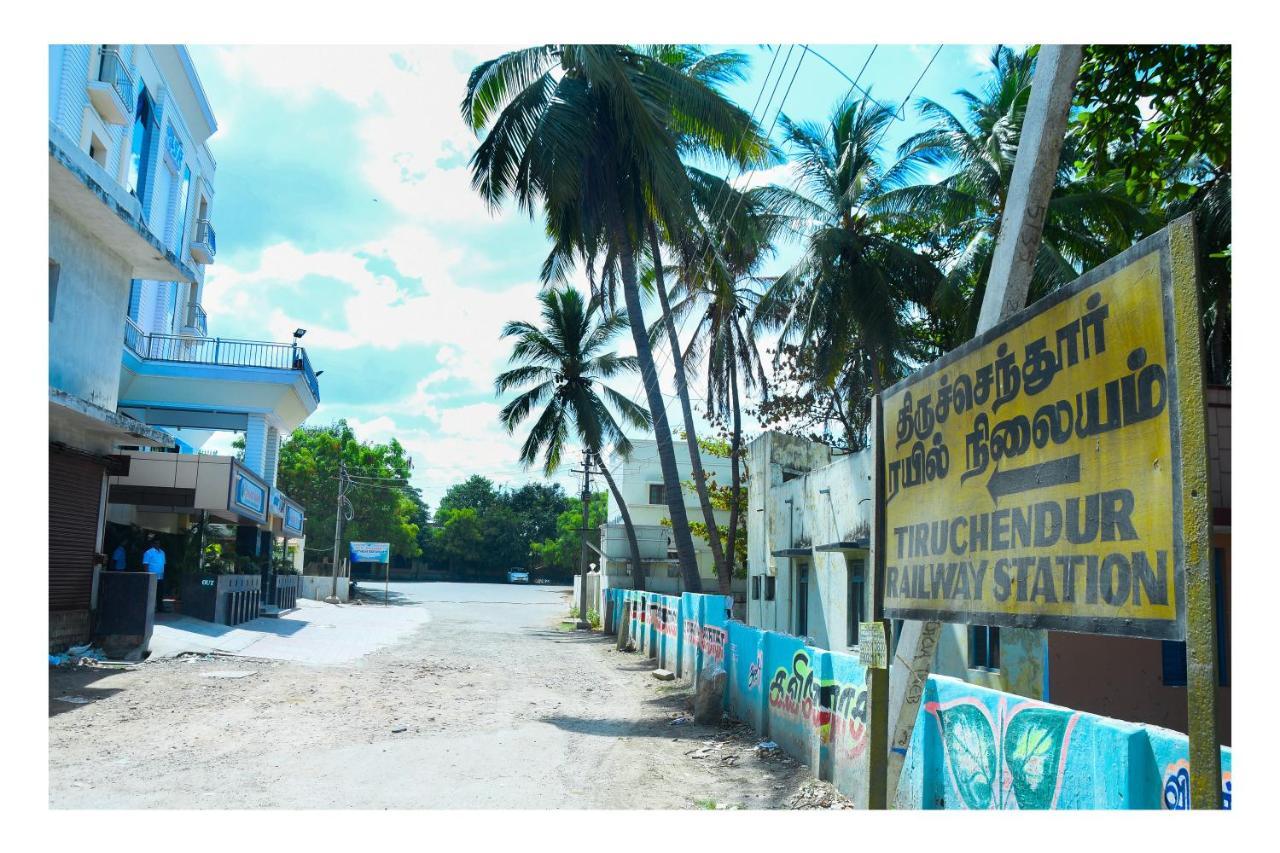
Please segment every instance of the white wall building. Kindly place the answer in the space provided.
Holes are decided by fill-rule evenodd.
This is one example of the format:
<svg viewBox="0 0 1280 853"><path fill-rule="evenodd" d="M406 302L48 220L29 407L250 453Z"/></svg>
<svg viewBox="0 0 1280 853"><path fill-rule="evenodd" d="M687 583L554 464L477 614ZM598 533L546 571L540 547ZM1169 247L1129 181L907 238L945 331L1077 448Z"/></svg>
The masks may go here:
<svg viewBox="0 0 1280 853"><path fill-rule="evenodd" d="M625 460L614 451L605 461L627 505L646 567L646 589L674 595L684 591L670 528L662 523L669 515L656 441L652 439L632 439L633 453ZM621 515L610 493L607 523L601 528L601 539L603 587L631 587L629 562L630 552ZM703 590L712 593L717 589L714 561L709 542L695 535L693 539ZM702 453L702 466L709 480L723 486L731 482L730 460ZM678 472L682 482L692 482L692 466L684 440L677 440L675 450ZM704 513L693 489L684 489L684 503L690 522L702 521ZM728 510L715 511L717 525L724 531L729 519ZM745 586L741 579L734 582L735 593L740 599ZM746 520L740 519L740 531L745 530Z"/></svg>
<svg viewBox="0 0 1280 853"><path fill-rule="evenodd" d="M232 523L301 535L301 508L273 490L280 439L316 409L319 393L313 369L298 342L279 344L210 338L201 304L205 266L215 260L216 244L211 222L216 165L206 145L217 124L187 50L179 45L51 45L49 49L49 190L50 576L51 644L86 638L106 519L174 530L201 509ZM246 463L229 466L229 486L219 499L210 488L197 489L188 463L200 461L191 453L215 430L240 430L246 434Z"/></svg>

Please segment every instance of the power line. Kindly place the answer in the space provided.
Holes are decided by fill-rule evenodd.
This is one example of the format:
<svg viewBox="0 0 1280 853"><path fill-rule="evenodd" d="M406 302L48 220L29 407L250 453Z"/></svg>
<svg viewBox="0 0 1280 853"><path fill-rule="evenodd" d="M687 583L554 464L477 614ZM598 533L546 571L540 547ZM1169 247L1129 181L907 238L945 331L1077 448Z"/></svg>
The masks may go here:
<svg viewBox="0 0 1280 853"><path fill-rule="evenodd" d="M732 181L727 181L728 173L725 182L718 190L711 209L712 213L709 219L714 219L723 212L720 208L720 199L726 196L726 207L733 197L726 192L737 192L737 185L739 181L747 171L746 167L740 167L738 174ZM765 138L771 137L786 101L789 96L804 60L806 45L801 45L802 53L793 70L791 78L776 111ZM764 109L761 113L761 118L767 115L782 79L795 47L793 44L789 49L778 78L774 81L774 85ZM708 273L711 268L711 262L720 256L715 246L715 242L703 226L703 230L708 248L704 255ZM664 349L653 361L652 376L660 382L658 375L660 369L658 361L662 362L661 368L666 368L667 362L674 359L674 355ZM733 210L726 219L726 227L732 231L731 220L740 208L744 198L744 194L739 194ZM650 374L642 369L637 385L630 396L634 402L646 379ZM696 311L689 311L684 316L677 331L675 346L679 345L680 337L689 317L693 315ZM761 94L768 83L768 75L762 85ZM677 379L677 382L684 378L687 389L687 380L684 376ZM670 406L669 401L664 407L664 413ZM686 430L692 428L692 424L685 424ZM755 111L753 107L752 116L754 121ZM757 106L759 102L759 96L757 96ZM719 258L722 263L724 258ZM662 320L665 324L665 316ZM703 400L704 406L707 401Z"/></svg>

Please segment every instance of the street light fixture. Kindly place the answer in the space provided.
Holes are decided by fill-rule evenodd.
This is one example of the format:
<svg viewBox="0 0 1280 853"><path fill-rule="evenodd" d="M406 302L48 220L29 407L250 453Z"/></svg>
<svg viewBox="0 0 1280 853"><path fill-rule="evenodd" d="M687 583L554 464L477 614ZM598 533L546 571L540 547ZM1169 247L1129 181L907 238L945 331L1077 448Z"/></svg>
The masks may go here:
<svg viewBox="0 0 1280 853"><path fill-rule="evenodd" d="M292 336L296 339L300 339L306 334L307 330L304 328L296 328Z"/></svg>

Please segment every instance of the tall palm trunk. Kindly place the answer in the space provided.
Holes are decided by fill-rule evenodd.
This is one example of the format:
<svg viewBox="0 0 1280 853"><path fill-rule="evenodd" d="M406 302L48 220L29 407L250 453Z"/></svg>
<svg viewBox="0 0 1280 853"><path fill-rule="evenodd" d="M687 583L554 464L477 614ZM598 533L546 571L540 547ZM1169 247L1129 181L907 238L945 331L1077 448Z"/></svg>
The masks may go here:
<svg viewBox="0 0 1280 853"><path fill-rule="evenodd" d="M706 483L706 477L701 458L701 450L698 444L678 335L670 309L656 227L651 219L648 223L648 236L653 257L655 286L658 294L672 359L676 385L685 424L686 441L690 457L695 487L706 525L717 577L721 586L725 586L725 577L731 573L731 569L726 561Z"/></svg>
<svg viewBox="0 0 1280 853"><path fill-rule="evenodd" d="M731 359L729 363L733 431L731 443L731 485L727 543L727 551L731 571L720 579L720 594L727 595L731 594L732 570L736 568L736 550L741 490L740 458L741 454L741 412L736 373L737 367L736 362Z"/></svg>
<svg viewBox="0 0 1280 853"><path fill-rule="evenodd" d="M624 226L617 229L621 243L619 262L625 301L643 384L652 416L657 450L664 483L664 490L685 591L701 593L701 582L672 443L672 437L641 307L636 265L635 246Z"/></svg>
<svg viewBox="0 0 1280 853"><path fill-rule="evenodd" d="M629 510L609 470L603 461L602 456L597 453L594 458L605 479L622 518L631 556L633 589L643 591L646 587L645 571L642 562L637 538Z"/></svg>

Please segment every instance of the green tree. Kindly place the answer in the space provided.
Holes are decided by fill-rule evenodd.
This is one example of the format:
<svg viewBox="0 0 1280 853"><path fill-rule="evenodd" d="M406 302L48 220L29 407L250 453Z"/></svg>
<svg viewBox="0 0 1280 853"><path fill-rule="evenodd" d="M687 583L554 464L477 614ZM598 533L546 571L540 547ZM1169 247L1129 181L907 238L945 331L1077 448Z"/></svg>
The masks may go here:
<svg viewBox="0 0 1280 853"><path fill-rule="evenodd" d="M633 447L612 412L616 409L625 424L644 430L651 426L650 413L605 383L635 371L636 359L605 350L613 337L629 324L624 313L604 309L598 296L586 303L575 289L545 291L539 296L543 324L541 328L520 320L507 323L501 336L516 338L509 361L517 366L497 376L494 386L499 394L525 388L501 410L500 419L509 434L542 407L521 449L520 462L527 467L541 461L544 473L550 474L559 467L571 429L601 469L619 507L631 551L633 577L638 589L644 589L643 565L630 513L599 453L609 443L625 458Z"/></svg>
<svg viewBox="0 0 1280 853"><path fill-rule="evenodd" d="M607 295L621 282L642 380L651 412L681 568L687 588L696 591L701 587L661 390L641 307L637 260L643 250L651 219L669 227L692 220L689 181L680 151L691 146L744 168L760 160L764 152L753 118L709 85L651 55L628 46L550 44L509 52L479 65L471 72L462 106L463 119L477 132L489 128L471 160L473 184L493 209L511 197L532 216L540 209L553 247L541 271L545 282L562 281L580 260L594 283L597 265Z"/></svg>
<svg viewBox="0 0 1280 853"><path fill-rule="evenodd" d="M1039 48L1018 52L1003 46L994 49L985 86L977 93L964 89L955 93L966 103L963 118L928 97L917 101L917 111L930 126L906 140L899 149L899 161L885 174L882 190L871 206L881 215L891 219L899 234L944 247L946 279L914 295L917 306L935 316L935 327L947 330L947 338L936 342L944 350L953 348L973 336L1006 203ZM1072 139L1067 139L1046 214L1028 300L1033 301L1128 247L1149 224L1145 214L1110 183L1089 180L1075 171L1076 148ZM947 173L937 183L915 182L936 169Z"/></svg>
<svg viewBox="0 0 1280 853"><path fill-rule="evenodd" d="M451 574L476 577L482 569L485 557L483 528L479 514L475 508L445 509L437 513L437 542L441 556L448 564Z"/></svg>
<svg viewBox="0 0 1280 853"><path fill-rule="evenodd" d="M1076 109L1069 130L1077 144L1075 168L1093 180L1118 184L1134 202L1151 210L1153 230L1188 212L1195 212L1199 240L1203 331L1209 381L1219 383L1230 382L1231 186L1231 46L1225 45L1158 44L1154 45L1087 45L1075 92Z"/></svg>
<svg viewBox="0 0 1280 853"><path fill-rule="evenodd" d="M666 282L659 223L650 217L646 234L651 265L647 277L658 297L661 315L650 332L650 340L659 340L657 325L664 330L673 368L676 391L684 421L684 433L693 476L695 491L703 517L703 527L711 531L709 543L718 580L723 592L727 591L732 568L721 541L699 448L688 384L691 372L685 365ZM726 181L690 167L689 172L693 204L685 212L694 218L684 221L662 223L667 243L689 250L694 243L702 252L695 258L687 251L683 259L686 266L710 262L716 251L705 237L708 223L736 209L740 197ZM689 45L654 45L645 52L718 93L724 84L745 80L748 61L745 55L732 51L708 54L698 47ZM677 124L667 128L677 137L679 146L688 154L709 153L699 139ZM739 145L766 152L768 144L755 128L746 128Z"/></svg>
<svg viewBox="0 0 1280 853"><path fill-rule="evenodd" d="M407 484L412 472L411 460L402 445L394 437L387 443L360 442L344 419L327 426L306 426L297 428L281 446L277 478L280 489L306 508L305 530L309 551L323 551L332 540L335 528L339 465L344 462L354 482L347 492L355 514L344 526L343 547L351 541L387 541L396 555L412 559L420 554L418 540L419 524L426 510L419 494Z"/></svg>
<svg viewBox="0 0 1280 853"><path fill-rule="evenodd" d="M469 508L481 513L485 512L499 502L499 495L492 481L480 475L471 475L466 481L450 486L440 501L438 511Z"/></svg>
<svg viewBox="0 0 1280 853"><path fill-rule="evenodd" d="M712 509L729 510L728 531L723 536L714 523L694 527L694 533L710 541L714 552L730 556L716 564L720 593L729 594L737 562L743 488L742 460L744 455L741 392L768 395L768 378L755 337L758 321L756 317L765 283L758 275L760 265L773 253L773 239L782 219L769 210L762 199L768 191L754 190L739 193L724 179L695 172L699 212L705 217L700 228L689 231L693 236L680 242L674 304L668 313L672 318L694 314L696 324L676 369L692 374L705 365L707 415L714 425L727 428L730 440L723 455L731 460L731 483L725 488L703 478L700 464L694 471L694 487L701 486ZM713 207L720 198L726 202L719 215ZM704 451L701 439L694 445ZM714 494L717 488L729 494Z"/></svg>
<svg viewBox="0 0 1280 853"><path fill-rule="evenodd" d="M880 143L894 110L867 98L839 102L826 124L793 122L785 115L781 121L800 176L799 189L772 187L762 192L762 203L790 219L791 227L804 235L803 253L799 261L770 287L757 312L758 322L779 325L781 340L810 348L814 384L826 387L852 362L864 362L873 395L905 374L919 357L917 339L907 309L912 301L926 301L942 279L932 262L898 239L892 228L894 214L881 212L876 204L886 189L879 153Z"/></svg>
<svg viewBox="0 0 1280 853"><path fill-rule="evenodd" d="M581 502L579 498L569 497L566 501L566 508L556 517L554 533L545 539L531 543L530 550L534 555L536 564L530 568L549 574L567 575L584 572L581 563ZM604 492L592 493L588 510L588 528L596 531L607 519L608 495Z"/></svg>

